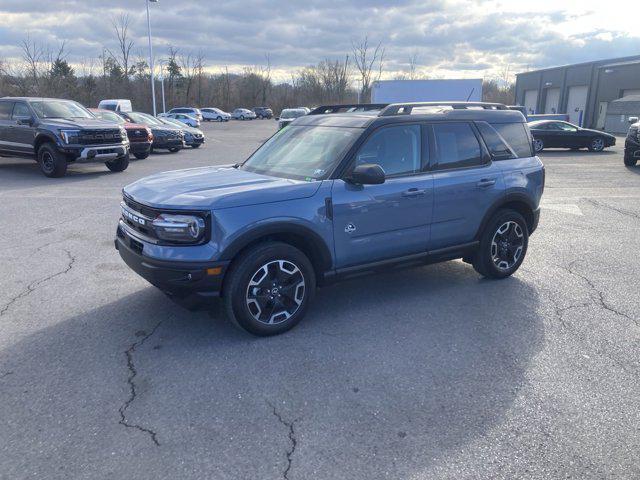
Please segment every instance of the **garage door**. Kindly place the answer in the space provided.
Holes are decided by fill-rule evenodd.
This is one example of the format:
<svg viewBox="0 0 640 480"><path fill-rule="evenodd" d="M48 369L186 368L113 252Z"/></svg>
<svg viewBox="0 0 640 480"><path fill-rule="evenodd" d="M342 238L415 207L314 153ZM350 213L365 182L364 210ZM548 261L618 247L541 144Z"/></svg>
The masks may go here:
<svg viewBox="0 0 640 480"><path fill-rule="evenodd" d="M526 108L528 114L534 114L536 113L538 97L538 90L526 90L524 97L524 105Z"/></svg>
<svg viewBox="0 0 640 480"><path fill-rule="evenodd" d="M569 121L576 125L582 126L584 120L583 119L587 101L588 90L588 86L575 86L569 88L567 106L567 113L569 116Z"/></svg>
<svg viewBox="0 0 640 480"><path fill-rule="evenodd" d="M628 89L623 91L623 98L624 96L635 95L640 95L640 89Z"/></svg>
<svg viewBox="0 0 640 480"><path fill-rule="evenodd" d="M546 89L546 98L544 114L554 114L559 113L558 108L559 110L560 89L558 88Z"/></svg>

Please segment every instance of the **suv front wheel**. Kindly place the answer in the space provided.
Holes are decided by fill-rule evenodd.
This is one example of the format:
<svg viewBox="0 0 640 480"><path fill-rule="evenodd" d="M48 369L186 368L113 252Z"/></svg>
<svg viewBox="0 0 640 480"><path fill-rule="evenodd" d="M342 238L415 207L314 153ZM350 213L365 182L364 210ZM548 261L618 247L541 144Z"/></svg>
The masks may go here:
<svg viewBox="0 0 640 480"><path fill-rule="evenodd" d="M64 176L67 169L67 159L65 155L58 151L54 145L50 143L43 143L38 150L37 157L38 163L42 172L46 176L55 178Z"/></svg>
<svg viewBox="0 0 640 480"><path fill-rule="evenodd" d="M110 171L115 172L120 172L125 170L128 168L130 159L128 152L126 155L120 157L110 161L105 162L105 164Z"/></svg>
<svg viewBox="0 0 640 480"><path fill-rule="evenodd" d="M293 246L278 242L269 242L259 244L242 253L233 263L225 280L224 294L227 314L235 324L254 335L265 336L283 333L294 327L304 316L315 291L316 285L313 267L306 255Z"/></svg>
<svg viewBox="0 0 640 480"><path fill-rule="evenodd" d="M474 269L484 277L500 279L510 276L519 268L523 261L527 251L529 234L526 222L521 214L513 210L505 209L497 212L487 224L481 236L479 249L476 253L473 263Z"/></svg>

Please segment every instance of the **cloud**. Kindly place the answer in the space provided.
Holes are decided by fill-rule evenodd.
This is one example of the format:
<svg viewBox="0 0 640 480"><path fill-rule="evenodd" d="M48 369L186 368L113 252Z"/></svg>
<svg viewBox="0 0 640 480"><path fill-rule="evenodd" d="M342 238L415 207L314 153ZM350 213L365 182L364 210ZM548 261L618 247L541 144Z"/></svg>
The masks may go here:
<svg viewBox="0 0 640 480"><path fill-rule="evenodd" d="M368 36L371 43L381 42L385 48L386 69L390 75L408 70L409 58L417 55L419 71L436 75L471 77L496 74L509 64L513 73L526 68L541 67L637 53L638 38L631 33L586 26L582 31L566 34L566 26L587 18L597 18L593 5L566 10L564 2L552 2L542 10L532 11L496 0L309 0L302 1L248 0L232 2L212 2L208 0L173 1L161 0L151 5L154 48L157 56L164 56L171 45L184 53L203 52L207 65L214 70L226 64L235 68L264 63L267 54L274 69L283 74L316 63L325 58L341 58L350 53L352 42ZM111 19L124 12L129 14L136 55L146 56L146 16L143 2L136 2L136 8L130 0L60 0L44 2L40 0L3 0L0 6L0 53L5 58L20 58L19 44L27 35L54 51L61 42L66 41L70 61L78 63L88 58L97 58L105 48L114 51L117 47ZM608 9L619 0L609 0Z"/></svg>

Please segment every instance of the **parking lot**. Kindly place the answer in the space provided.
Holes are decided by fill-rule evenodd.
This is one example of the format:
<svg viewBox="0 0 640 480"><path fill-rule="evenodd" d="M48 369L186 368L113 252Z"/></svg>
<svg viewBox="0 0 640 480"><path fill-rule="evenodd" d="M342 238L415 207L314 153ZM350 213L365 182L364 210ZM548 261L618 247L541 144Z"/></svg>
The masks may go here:
<svg viewBox="0 0 640 480"><path fill-rule="evenodd" d="M0 478L40 478L321 479L516 478L628 478L640 476L640 346L640 254L640 168L623 167L622 141L603 153L559 151L542 153L548 174L540 226L531 239L525 264L514 276L502 281L482 280L470 265L457 261L353 279L320 290L306 319L290 333L270 338L254 338L230 325L220 310L189 313L127 268L112 245L123 186L153 172L241 161L276 130L276 121L204 123L207 144L197 150L159 154L132 163L124 173L111 173L101 164L72 166L64 179L44 178L34 161L0 157Z"/></svg>

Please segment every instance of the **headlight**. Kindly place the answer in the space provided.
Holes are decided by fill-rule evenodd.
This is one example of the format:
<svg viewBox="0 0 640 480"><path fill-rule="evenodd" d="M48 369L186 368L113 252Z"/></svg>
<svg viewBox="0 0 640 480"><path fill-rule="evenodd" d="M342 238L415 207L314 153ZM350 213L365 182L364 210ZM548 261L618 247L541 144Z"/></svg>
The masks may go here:
<svg viewBox="0 0 640 480"><path fill-rule="evenodd" d="M205 222L203 218L193 215L165 214L161 214L151 223L159 239L179 243L195 243L201 240L205 234Z"/></svg>
<svg viewBox="0 0 640 480"><path fill-rule="evenodd" d="M63 140L66 144L74 144L79 143L79 135L80 131L78 130L60 130L60 135Z"/></svg>

